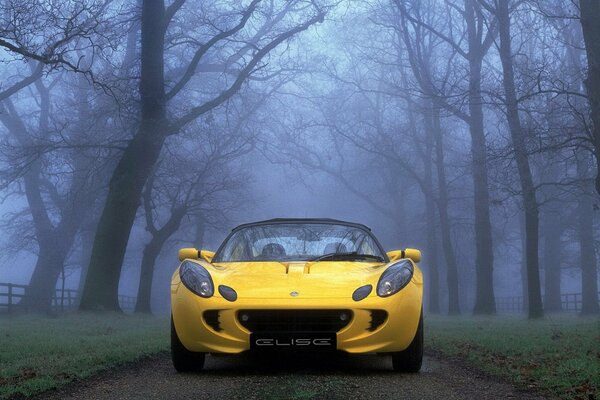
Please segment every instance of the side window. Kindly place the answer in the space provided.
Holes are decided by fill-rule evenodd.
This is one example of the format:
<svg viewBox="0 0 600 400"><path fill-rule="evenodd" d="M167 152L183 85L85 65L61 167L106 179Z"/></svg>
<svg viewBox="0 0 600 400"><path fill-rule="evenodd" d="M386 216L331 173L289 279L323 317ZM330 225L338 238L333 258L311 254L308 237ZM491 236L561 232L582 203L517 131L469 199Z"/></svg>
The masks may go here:
<svg viewBox="0 0 600 400"><path fill-rule="evenodd" d="M245 259L244 258L244 247L242 242L238 241L234 248L232 250L230 259L236 261Z"/></svg>
<svg viewBox="0 0 600 400"><path fill-rule="evenodd" d="M359 246L360 246L358 252L362 254L369 254L373 255L378 254L375 248L375 246L372 240L367 236L365 236Z"/></svg>

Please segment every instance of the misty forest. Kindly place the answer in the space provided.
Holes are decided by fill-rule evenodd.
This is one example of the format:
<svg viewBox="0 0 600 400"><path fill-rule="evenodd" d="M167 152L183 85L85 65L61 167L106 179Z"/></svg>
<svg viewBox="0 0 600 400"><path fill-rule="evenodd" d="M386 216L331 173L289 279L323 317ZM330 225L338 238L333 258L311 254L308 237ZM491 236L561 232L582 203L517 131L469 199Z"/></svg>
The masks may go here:
<svg viewBox="0 0 600 400"><path fill-rule="evenodd" d="M183 246L215 250L232 228L241 223L278 217L327 217L363 223L372 228L387 250L410 247L422 249L426 313L454 315L524 313L531 319L562 310L598 314L600 110L600 4L594 0L236 0L3 0L0 4L0 226L2 307L42 314L64 309L168 314L170 276L177 266L177 250ZM6 288L21 295L6 305Z"/></svg>

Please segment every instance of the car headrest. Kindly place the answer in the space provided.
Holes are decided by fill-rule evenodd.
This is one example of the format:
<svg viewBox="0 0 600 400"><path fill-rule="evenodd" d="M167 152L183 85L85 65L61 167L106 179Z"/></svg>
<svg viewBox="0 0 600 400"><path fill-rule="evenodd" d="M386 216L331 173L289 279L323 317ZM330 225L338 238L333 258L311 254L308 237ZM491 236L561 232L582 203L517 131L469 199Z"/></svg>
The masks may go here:
<svg viewBox="0 0 600 400"><path fill-rule="evenodd" d="M263 248L261 252L261 256L266 257L268 257L285 256L286 254L284 247L280 244L276 243L267 243Z"/></svg>
<svg viewBox="0 0 600 400"><path fill-rule="evenodd" d="M347 249L345 245L340 242L334 242L326 245L323 254L340 253L346 253Z"/></svg>

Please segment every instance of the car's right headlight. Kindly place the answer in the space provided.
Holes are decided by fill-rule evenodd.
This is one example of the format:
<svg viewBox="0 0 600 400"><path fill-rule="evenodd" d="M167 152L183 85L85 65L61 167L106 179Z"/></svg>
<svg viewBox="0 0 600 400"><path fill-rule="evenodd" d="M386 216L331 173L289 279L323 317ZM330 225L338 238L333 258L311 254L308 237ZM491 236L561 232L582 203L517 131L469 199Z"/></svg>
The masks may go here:
<svg viewBox="0 0 600 400"><path fill-rule="evenodd" d="M408 260L402 260L390 266L384 271L379 280L377 287L377 296L384 297L390 296L396 293L406 286L410 281L413 275L414 269L412 263Z"/></svg>
<svg viewBox="0 0 600 400"><path fill-rule="evenodd" d="M194 293L202 297L208 298L214 295L214 285L209 272L205 268L198 264L188 261L184 261L181 265L179 271L182 283L190 290Z"/></svg>

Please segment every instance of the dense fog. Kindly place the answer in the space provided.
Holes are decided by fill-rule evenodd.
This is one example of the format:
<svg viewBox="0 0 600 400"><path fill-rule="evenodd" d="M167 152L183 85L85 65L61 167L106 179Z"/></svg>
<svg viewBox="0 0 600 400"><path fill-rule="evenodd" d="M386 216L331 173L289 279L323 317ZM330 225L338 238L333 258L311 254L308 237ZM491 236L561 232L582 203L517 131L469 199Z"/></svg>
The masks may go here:
<svg viewBox="0 0 600 400"><path fill-rule="evenodd" d="M560 294L578 294L577 311L598 314L598 210L600 129L600 10L593 1L403 0L255 0L251 1L157 0L11 0L0 3L0 283L23 284L22 310L52 312L56 288L77 290L72 309L134 311L119 304L119 295L137 297L137 312L169 313L169 279L178 264L177 250L183 247L216 250L232 228L242 223L281 217L323 217L362 223L370 227L386 249L419 248L423 254L426 313L487 314L522 311L532 317L565 309ZM521 303L518 309L505 308L506 301Z"/></svg>

